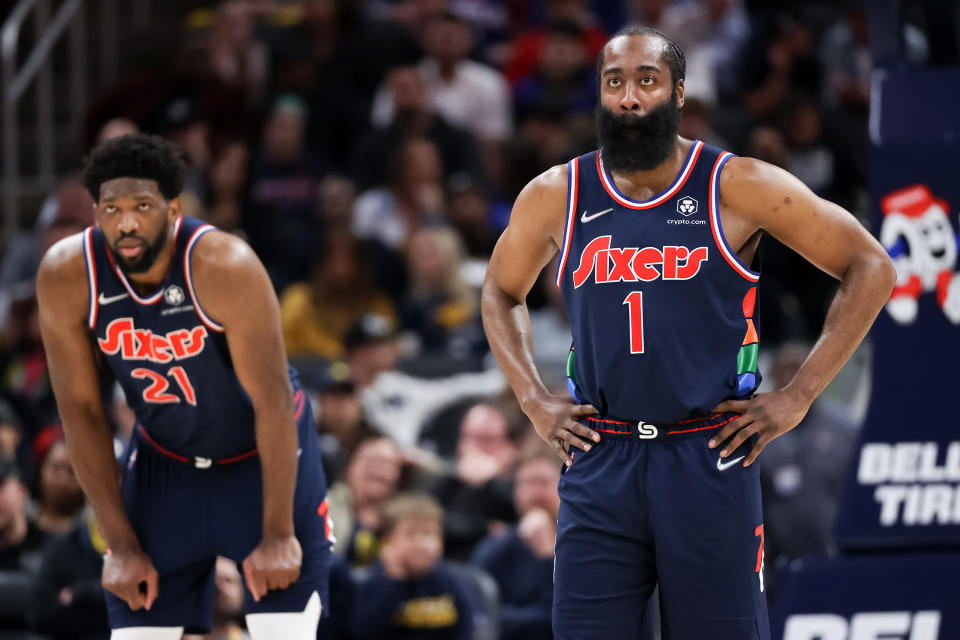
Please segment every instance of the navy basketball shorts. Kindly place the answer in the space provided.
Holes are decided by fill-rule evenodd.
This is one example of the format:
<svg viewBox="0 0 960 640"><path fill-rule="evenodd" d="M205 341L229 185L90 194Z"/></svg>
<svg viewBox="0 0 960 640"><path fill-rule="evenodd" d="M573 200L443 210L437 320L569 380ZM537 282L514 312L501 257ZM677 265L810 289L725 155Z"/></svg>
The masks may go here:
<svg viewBox="0 0 960 640"><path fill-rule="evenodd" d="M151 609L132 611L125 602L107 591L107 605L111 628L184 626L187 633L207 633L211 627L215 595L214 568L218 554L241 564L260 541L262 530L262 487L261 468L258 456L228 463L185 459L160 450L138 427L128 447L122 485L125 508L144 551L148 554L159 574L158 596ZM246 613L302 612L314 590L320 595L325 615L328 598L328 575L331 557L325 498L326 490L312 414L302 390L296 396L298 411L297 425L300 450L294 505L294 531L304 553L299 579L286 589L270 591L256 603L244 584Z"/></svg>
<svg viewBox="0 0 960 640"><path fill-rule="evenodd" d="M706 419L656 427L596 416L581 421L601 433L602 439L588 453L575 448L573 465L564 469L559 485L560 503L554 577L553 627L556 640L640 640L646 605L655 587L659 583L662 638L666 640L766 640L770 638L763 581L763 533L758 462L745 469L739 459L750 451L751 438L725 459L718 458L721 447L708 449L708 439L736 414L720 414Z"/></svg>

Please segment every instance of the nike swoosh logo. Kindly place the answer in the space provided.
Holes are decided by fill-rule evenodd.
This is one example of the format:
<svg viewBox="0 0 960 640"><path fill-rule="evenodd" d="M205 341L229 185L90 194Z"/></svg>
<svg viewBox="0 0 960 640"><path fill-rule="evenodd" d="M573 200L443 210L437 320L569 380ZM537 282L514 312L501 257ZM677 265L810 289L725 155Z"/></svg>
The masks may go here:
<svg viewBox="0 0 960 640"><path fill-rule="evenodd" d="M718 458L717 465L718 470L722 471L737 463L745 458L745 456L741 456L737 458L724 463L722 458Z"/></svg>
<svg viewBox="0 0 960 640"><path fill-rule="evenodd" d="M613 211L613 208L609 208L607 209L590 215L589 216L585 210L582 215L581 220L584 224L607 213Z"/></svg>
<svg viewBox="0 0 960 640"><path fill-rule="evenodd" d="M109 297L105 297L103 293L100 293L98 300L100 305L107 305L114 302L118 301L129 296L128 292Z"/></svg>

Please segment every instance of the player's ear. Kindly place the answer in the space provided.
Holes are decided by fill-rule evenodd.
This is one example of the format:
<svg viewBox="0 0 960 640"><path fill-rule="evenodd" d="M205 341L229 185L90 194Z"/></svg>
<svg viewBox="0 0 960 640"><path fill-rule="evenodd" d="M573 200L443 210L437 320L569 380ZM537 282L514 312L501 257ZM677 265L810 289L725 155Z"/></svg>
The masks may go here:
<svg viewBox="0 0 960 640"><path fill-rule="evenodd" d="M169 200L168 207L168 216L170 221L173 222L176 218L180 216L182 211L182 206L181 201L179 197Z"/></svg>
<svg viewBox="0 0 960 640"><path fill-rule="evenodd" d="M680 79L677 84L676 91L675 89L678 108L683 108L685 102L684 97L684 79Z"/></svg>
<svg viewBox="0 0 960 640"><path fill-rule="evenodd" d="M100 223L100 219L98 206L98 202L94 201L91 206L92 208L93 218L94 222L94 226L102 230Z"/></svg>

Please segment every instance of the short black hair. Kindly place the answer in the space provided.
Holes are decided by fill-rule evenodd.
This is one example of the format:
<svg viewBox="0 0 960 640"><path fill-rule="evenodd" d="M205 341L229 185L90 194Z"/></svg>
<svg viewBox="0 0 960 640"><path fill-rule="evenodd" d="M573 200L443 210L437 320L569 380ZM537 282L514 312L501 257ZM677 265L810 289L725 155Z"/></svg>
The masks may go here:
<svg viewBox="0 0 960 640"><path fill-rule="evenodd" d="M679 81L685 78L686 62L684 52L673 39L656 29L644 26L628 26L615 33L605 44L598 55L597 64L597 70L598 76L602 71L606 46L614 39L621 36L654 36L659 38L664 42L665 46L661 54L661 60L666 63L671 73L672 84L675 89Z"/></svg>
<svg viewBox="0 0 960 640"><path fill-rule="evenodd" d="M184 185L185 164L178 148L159 136L137 134L122 136L108 141L94 149L86 159L83 180L85 186L95 201L99 200L100 188L103 183L113 179L126 177L153 180L157 182L160 192L166 200L171 200L180 195Z"/></svg>

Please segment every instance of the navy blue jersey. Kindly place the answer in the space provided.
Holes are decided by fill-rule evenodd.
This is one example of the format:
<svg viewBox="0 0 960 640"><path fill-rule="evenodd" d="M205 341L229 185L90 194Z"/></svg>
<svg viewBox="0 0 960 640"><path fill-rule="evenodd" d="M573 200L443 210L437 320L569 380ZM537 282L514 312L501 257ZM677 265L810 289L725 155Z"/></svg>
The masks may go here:
<svg viewBox="0 0 960 640"><path fill-rule="evenodd" d="M191 252L201 236L215 228L197 219L180 217L174 227L174 252L169 272L158 289L147 296L138 295L116 264L101 231L93 227L85 229L83 241L90 295L88 321L95 343L112 369L147 438L163 449L180 456L224 460L252 454L256 446L253 408L233 369L223 327L204 312L197 300L191 280Z"/></svg>
<svg viewBox="0 0 960 640"><path fill-rule="evenodd" d="M756 362L758 340L754 315L758 274L742 263L723 237L718 210L719 173L732 155L695 140L679 174L668 189L647 201L633 201L619 192L596 150L569 162L567 217L557 276L573 335L573 364L568 370L580 402L594 404L602 414L659 423L707 415L721 400L749 395L759 384Z"/></svg>

